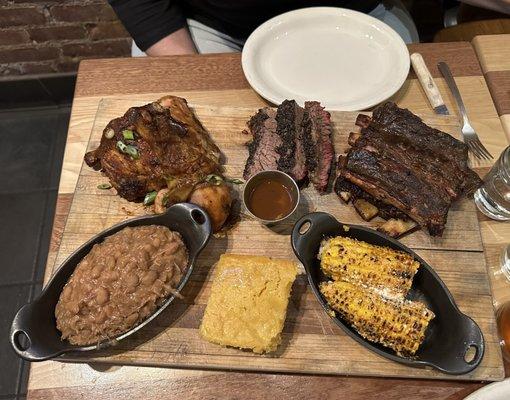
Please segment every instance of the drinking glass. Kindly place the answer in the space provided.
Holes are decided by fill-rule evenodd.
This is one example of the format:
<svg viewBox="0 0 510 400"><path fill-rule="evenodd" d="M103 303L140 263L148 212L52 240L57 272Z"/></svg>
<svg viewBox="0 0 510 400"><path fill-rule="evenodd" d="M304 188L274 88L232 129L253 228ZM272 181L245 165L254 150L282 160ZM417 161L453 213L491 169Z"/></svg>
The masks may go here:
<svg viewBox="0 0 510 400"><path fill-rule="evenodd" d="M501 255L501 271L510 282L510 245L507 245Z"/></svg>
<svg viewBox="0 0 510 400"><path fill-rule="evenodd" d="M475 192L474 197L475 202L479 210L484 214L493 219L504 221L510 220L510 145L501 154L499 158L493 166L489 173L485 176L483 185Z"/></svg>

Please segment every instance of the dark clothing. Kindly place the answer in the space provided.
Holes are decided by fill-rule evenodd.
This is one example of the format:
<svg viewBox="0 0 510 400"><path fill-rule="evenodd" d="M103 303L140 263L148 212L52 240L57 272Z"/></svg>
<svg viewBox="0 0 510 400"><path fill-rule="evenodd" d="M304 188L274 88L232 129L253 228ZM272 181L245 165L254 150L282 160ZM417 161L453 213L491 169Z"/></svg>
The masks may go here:
<svg viewBox="0 0 510 400"><path fill-rule="evenodd" d="M239 39L246 39L252 31L264 22L273 17L290 10L314 6L334 6L348 8L367 13L373 10L381 1L375 0L325 0L321 1L305 0L109 0L109 2L140 49L144 51L159 40L185 26L186 26L186 18L191 18L219 31Z"/></svg>

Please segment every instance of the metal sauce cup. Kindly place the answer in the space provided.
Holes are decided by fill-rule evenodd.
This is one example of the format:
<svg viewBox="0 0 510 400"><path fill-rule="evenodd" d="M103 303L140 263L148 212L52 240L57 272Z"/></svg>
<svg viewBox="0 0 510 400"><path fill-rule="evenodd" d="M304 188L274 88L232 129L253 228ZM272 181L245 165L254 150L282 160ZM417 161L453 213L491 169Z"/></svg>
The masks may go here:
<svg viewBox="0 0 510 400"><path fill-rule="evenodd" d="M243 190L243 203L244 207L253 218L266 225L270 225L281 222L289 218L297 209L300 199L300 193L298 185L292 177L285 173L277 170L265 170L253 175L247 182ZM286 215L280 218L271 220L263 219L253 213L249 206L249 198L254 188L258 186L261 182L271 180L279 182L287 188L291 196L292 207L290 212Z"/></svg>

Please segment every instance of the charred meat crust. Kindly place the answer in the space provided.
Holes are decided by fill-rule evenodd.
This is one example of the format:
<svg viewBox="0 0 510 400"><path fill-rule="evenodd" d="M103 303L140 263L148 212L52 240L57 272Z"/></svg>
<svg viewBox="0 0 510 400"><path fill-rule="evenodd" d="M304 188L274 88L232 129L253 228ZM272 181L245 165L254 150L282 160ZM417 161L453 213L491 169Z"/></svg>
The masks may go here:
<svg viewBox="0 0 510 400"><path fill-rule="evenodd" d="M246 163L243 176L246 181L253 175L263 170L277 169L277 164L279 156L275 149L281 145L281 139L276 131L276 110L269 108L262 108L248 121L248 127L252 135L252 139L248 146L249 156Z"/></svg>
<svg viewBox="0 0 510 400"><path fill-rule="evenodd" d="M338 195L343 192L348 192L351 196L350 200L363 199L377 207L379 211L378 214L382 219L392 219L390 218L405 220L410 219L407 215L392 205L382 202L363 190L358 186L341 176L339 176L334 185L334 192Z"/></svg>
<svg viewBox="0 0 510 400"><path fill-rule="evenodd" d="M388 204L404 213L423 227L426 227L433 236L441 235L444 229L449 208L453 201L464 195L471 194L482 182L476 173L467 167L467 148L465 144L445 133L424 124L422 120L408 110L398 108L394 103L387 103L373 111L373 118L360 114L355 123L362 128L360 134L350 134L349 142L352 146L345 157L341 158L339 164L339 175L336 185L337 193L346 192L344 179L355 185L363 192L383 203Z"/></svg>
<svg viewBox="0 0 510 400"><path fill-rule="evenodd" d="M278 169L293 176L295 180L299 182L303 181L307 174L304 150L302 126L304 115L304 110L293 100L286 100L278 107L276 116L277 128L277 133L281 140L281 144L276 148L276 152L280 155L277 164Z"/></svg>
<svg viewBox="0 0 510 400"><path fill-rule="evenodd" d="M317 191L324 193L327 189L330 173L334 158L334 149L332 141L332 135L331 116L329 112L325 111L319 102L310 101L305 103L305 109L306 113L303 124L303 130L306 160L306 164L309 173L310 179Z"/></svg>
<svg viewBox="0 0 510 400"><path fill-rule="evenodd" d="M300 107L294 100L285 100L276 110L268 108L260 109L248 122L248 127L252 135L252 139L248 146L249 155L245 167L243 176L246 180L262 170L275 169L288 173L301 185L306 184L308 177L320 193L324 192L327 188L334 156L334 150L332 142L332 132L330 114L317 102L305 102L305 108Z"/></svg>
<svg viewBox="0 0 510 400"><path fill-rule="evenodd" d="M214 173L221 174L220 151L187 104L186 100L178 97L166 96L155 102L139 107L132 107L122 116L111 121L104 130L99 147L85 155L85 160L88 165L104 172L120 195L130 201L141 200L147 192L161 189L169 185L171 200L184 201L194 186L208 175ZM119 141L136 149L136 158L123 152L116 146ZM127 130L133 132L133 139L126 138L123 134Z"/></svg>

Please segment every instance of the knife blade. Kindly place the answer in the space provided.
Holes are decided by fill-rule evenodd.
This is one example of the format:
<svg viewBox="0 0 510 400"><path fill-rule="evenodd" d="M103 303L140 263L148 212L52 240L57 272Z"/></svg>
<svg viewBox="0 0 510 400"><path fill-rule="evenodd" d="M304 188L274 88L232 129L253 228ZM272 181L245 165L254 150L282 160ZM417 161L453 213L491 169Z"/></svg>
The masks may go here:
<svg viewBox="0 0 510 400"><path fill-rule="evenodd" d="M427 97L436 114L449 115L449 112L443 100L438 88L425 63L421 54L417 53L413 53L410 57L412 66Z"/></svg>

